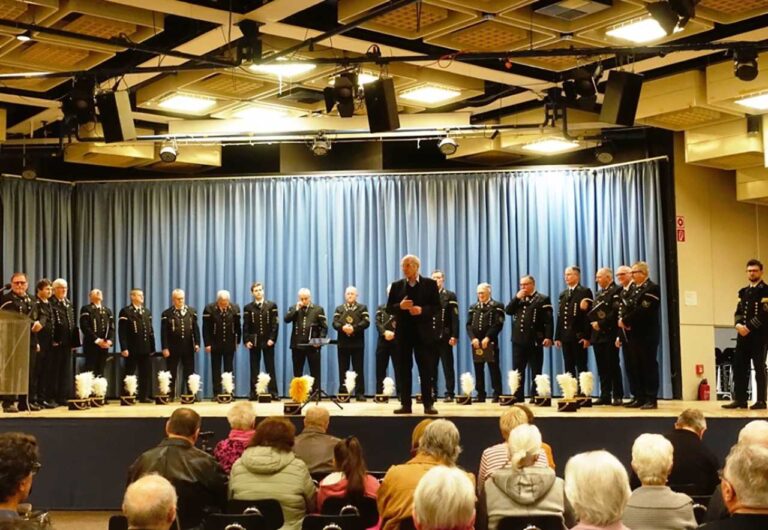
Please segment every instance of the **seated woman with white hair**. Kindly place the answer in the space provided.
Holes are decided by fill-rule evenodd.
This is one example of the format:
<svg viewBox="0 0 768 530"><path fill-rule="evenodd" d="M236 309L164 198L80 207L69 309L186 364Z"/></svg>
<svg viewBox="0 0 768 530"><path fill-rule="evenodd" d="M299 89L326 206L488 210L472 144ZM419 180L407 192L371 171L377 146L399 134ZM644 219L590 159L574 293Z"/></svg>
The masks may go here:
<svg viewBox="0 0 768 530"><path fill-rule="evenodd" d="M484 485L484 490L481 494L481 508L484 507L487 514L489 530L496 530L502 518L510 516L539 516L558 515L563 521L563 528L573 525L575 521L572 510L565 497L563 480L556 477L553 468L536 465L542 446L541 434L537 426L523 424L516 427L510 432L507 443L510 459L506 466L493 472Z"/></svg>
<svg viewBox="0 0 768 530"><path fill-rule="evenodd" d="M627 471L618 459L607 451L600 450L577 454L568 460L565 470L565 492L579 522L572 530L629 530L622 522L622 516L631 492Z"/></svg>
<svg viewBox="0 0 768 530"><path fill-rule="evenodd" d="M227 412L227 418L231 429L227 438L218 442L214 450L214 455L224 471L229 474L233 465L237 459L239 459L255 433L255 421L257 416L252 403L245 401L233 403Z"/></svg>
<svg viewBox="0 0 768 530"><path fill-rule="evenodd" d="M436 466L425 473L421 478L414 493L413 508L413 517L414 525L417 530L471 530L475 528L475 496L474 485L465 472L456 467Z"/></svg>
<svg viewBox="0 0 768 530"><path fill-rule="evenodd" d="M623 523L633 530L684 530L696 528L697 524L694 516L692 499L687 495L672 491L666 484L673 465L673 445L664 436L657 434L642 434L635 441L632 448L632 468L638 476L642 485L632 493L623 516Z"/></svg>

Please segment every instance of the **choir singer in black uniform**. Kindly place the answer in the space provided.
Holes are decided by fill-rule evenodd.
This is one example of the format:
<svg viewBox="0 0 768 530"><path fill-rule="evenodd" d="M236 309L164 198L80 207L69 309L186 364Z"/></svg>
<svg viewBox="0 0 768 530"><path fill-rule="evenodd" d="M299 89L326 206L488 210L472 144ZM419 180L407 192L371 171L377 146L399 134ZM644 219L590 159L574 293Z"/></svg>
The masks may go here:
<svg viewBox="0 0 768 530"><path fill-rule="evenodd" d="M401 267L404 277L392 283L387 302L388 311L395 316L397 334L399 367L396 371L400 378L399 385L401 408L394 410L395 414L412 413L412 371L414 355L419 371L423 404L425 414L433 415L437 414L433 401L438 358L434 350L435 335L432 325L432 318L440 308L440 298L437 284L434 280L419 275L420 261L416 255L406 255L401 260Z"/></svg>
<svg viewBox="0 0 768 530"><path fill-rule="evenodd" d="M477 286L477 302L469 308L467 323L467 332L471 341L472 355L476 378L477 402L485 402L486 397L484 364L488 365L493 393L493 402L498 402L502 391L498 338L504 324L505 316L503 304L491 298L491 285L487 283L482 283Z"/></svg>
<svg viewBox="0 0 768 530"><path fill-rule="evenodd" d="M108 354L113 345L115 330L114 316L111 310L103 304L103 295L100 289L93 289L89 294L90 303L81 307L79 321L81 331L83 335L83 350L85 357L85 364L84 371L89 371L98 377L103 376Z"/></svg>
<svg viewBox="0 0 768 530"><path fill-rule="evenodd" d="M121 354L126 360L125 371L127 375L136 375L138 369L138 398L141 403L152 403L150 396L153 388L151 364L151 356L156 350L156 345L150 310L144 306L144 292L140 289L131 289L130 294L131 304L121 309L118 318L118 334L120 342Z"/></svg>
<svg viewBox="0 0 768 530"><path fill-rule="evenodd" d="M80 337L74 304L67 298L68 290L68 284L66 280L59 278L52 282L54 296L50 300L54 318L53 343L50 358L46 363L45 374L46 384L58 403L65 404L73 394L73 387L72 360L73 350L81 345Z"/></svg>
<svg viewBox="0 0 768 530"><path fill-rule="evenodd" d="M459 323L459 307L455 293L444 288L445 274L440 270L434 270L431 276L437 283L440 296L440 309L433 318L433 326L436 337L436 347L440 363L442 363L446 389L444 398L444 402L452 402L455 397L456 386L453 347L458 343Z"/></svg>
<svg viewBox="0 0 768 530"><path fill-rule="evenodd" d="M734 400L722 407L728 409L747 408L747 393L749 382L750 362L755 371L756 400L750 409L766 409L766 347L768 343L768 285L762 280L763 264L756 259L748 260L746 269L749 285L739 290L739 300L735 313L735 328L738 334L734 359Z"/></svg>
<svg viewBox="0 0 768 530"><path fill-rule="evenodd" d="M386 304L382 304L377 307L375 318L378 334L376 354L376 390L377 394L383 394L383 381L386 377L387 369L389 363L391 359L395 376L395 384L397 389L399 389L399 376L397 372L398 368L396 333L396 322L393 314L389 312ZM388 296L391 289L391 283L386 290Z"/></svg>
<svg viewBox="0 0 768 530"><path fill-rule="evenodd" d="M275 345L278 337L279 325L279 319L278 308L275 302L265 299L264 287L262 283L257 282L250 286L254 301L244 306L243 323L243 341L249 350L250 364L250 389L249 396L251 400L257 399L256 388L263 353L264 364L270 379L268 386L268 390L274 400L279 396L275 366Z"/></svg>
<svg viewBox="0 0 768 530"><path fill-rule="evenodd" d="M185 292L180 289L174 289L171 295L172 305L161 314L161 342L162 354L165 359L167 369L172 375L171 399L175 399L177 382L180 382L180 387L183 394L189 376L195 372L195 354L199 352L200 340L200 334L196 309L185 304ZM182 379L178 381L178 368L180 362L182 366Z"/></svg>
<svg viewBox="0 0 768 530"><path fill-rule="evenodd" d="M357 376L355 387L356 401L365 401L364 353L365 341L364 331L370 326L370 318L367 306L357 302L358 293L356 287L350 286L345 289L345 303L335 308L332 326L338 333L337 343L339 374L339 394L347 391L343 385L346 372L349 368L351 359L352 369L356 372Z"/></svg>
<svg viewBox="0 0 768 530"><path fill-rule="evenodd" d="M234 359L235 352L241 340L241 318L239 306L231 303L229 291L221 290L217 293L216 301L205 306L203 317L203 338L205 345L205 351L210 354L212 370L212 383L214 395L213 400L222 392L221 377L223 360L224 372L233 373Z"/></svg>
<svg viewBox="0 0 768 530"><path fill-rule="evenodd" d="M600 382L600 398L593 403L597 405L622 405L623 391L623 384L619 358L619 349L615 343L622 288L613 281L612 271L605 267L596 271L596 282L599 288L593 306L588 315L592 329L591 340L595 354Z"/></svg>
<svg viewBox="0 0 768 530"><path fill-rule="evenodd" d="M575 266L570 266L565 269L566 288L562 291L559 297L558 316L555 337L555 346L563 350L564 369L578 380L579 373L588 371L588 350L590 343L591 329L587 315L593 299L592 290L580 284L580 268Z"/></svg>
<svg viewBox="0 0 768 530"><path fill-rule="evenodd" d="M56 408L56 398L54 392L55 388L50 386L49 375L46 369L53 347L53 340L54 322L52 305L50 301L52 294L52 284L48 279L42 278L36 285L37 296L35 301L39 323L44 327L35 335L36 349L36 358L35 371L31 375L31 384L29 388L29 402L41 408L51 409Z"/></svg>
<svg viewBox="0 0 768 530"><path fill-rule="evenodd" d="M309 289L303 288L298 291L298 303L290 307L284 318L285 323L293 322L290 345L292 351L293 371L294 377L302 377L305 363L309 364L310 375L314 378L312 390L314 392L320 388L321 380L321 347L308 345L310 338L323 338L327 336L327 323L324 308L311 302L311 293Z"/></svg>
<svg viewBox="0 0 768 530"><path fill-rule="evenodd" d="M543 347L552 347L553 323L553 308L549 296L537 291L534 277L529 274L520 278L520 288L513 299L506 305L505 312L513 317L512 343L513 349L513 366L520 374L520 384L516 394L517 402L523 402L525 393L526 367L531 366L530 394L534 395L533 381L537 375L541 374L543 367Z"/></svg>

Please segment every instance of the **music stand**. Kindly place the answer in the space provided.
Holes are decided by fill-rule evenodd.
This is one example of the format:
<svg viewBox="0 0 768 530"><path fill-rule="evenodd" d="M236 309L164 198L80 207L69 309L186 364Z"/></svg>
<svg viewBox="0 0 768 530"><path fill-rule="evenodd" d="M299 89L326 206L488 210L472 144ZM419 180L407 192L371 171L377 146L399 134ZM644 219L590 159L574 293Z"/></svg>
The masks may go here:
<svg viewBox="0 0 768 530"><path fill-rule="evenodd" d="M317 381L317 390L312 391L307 401L301 406L301 411L308 404L314 400L316 405L318 405L322 397L326 397L336 405L339 409L343 410L343 408L338 401L337 398L326 393L321 387L321 382ZM325 337L313 337L314 333L312 328L316 328L316 326L310 326L310 336L307 344L299 344L300 347L310 347L317 348L318 352L323 347L330 345L336 345L337 341L333 339Z"/></svg>

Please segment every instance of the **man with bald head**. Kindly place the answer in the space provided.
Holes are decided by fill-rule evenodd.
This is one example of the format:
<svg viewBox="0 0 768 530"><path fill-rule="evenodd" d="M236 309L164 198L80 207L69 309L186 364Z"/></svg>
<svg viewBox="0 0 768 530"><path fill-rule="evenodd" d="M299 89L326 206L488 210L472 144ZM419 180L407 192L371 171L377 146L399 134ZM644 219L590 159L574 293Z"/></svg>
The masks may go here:
<svg viewBox="0 0 768 530"><path fill-rule="evenodd" d="M128 530L169 530L176 517L177 494L172 484L165 478L157 474L148 474L129 485L125 493L122 506L122 510L128 521Z"/></svg>
<svg viewBox="0 0 768 530"><path fill-rule="evenodd" d="M207 305L204 310L203 319L203 339L205 343L205 351L210 354L212 370L212 379L214 398L222 392L221 382L222 366L223 360L224 372L233 373L234 358L235 352L241 341L241 317L239 307L235 304L231 303L229 291L219 290L216 301Z"/></svg>
<svg viewBox="0 0 768 530"><path fill-rule="evenodd" d="M103 376L106 360L109 352L113 345L115 330L115 325L113 313L107 306L103 305L103 295L100 289L92 289L89 294L90 303L81 307L79 315L79 322L83 337L83 350L85 357L85 372L91 371L97 377Z"/></svg>
<svg viewBox="0 0 768 530"><path fill-rule="evenodd" d="M284 317L285 323L292 323L290 346L292 351L293 371L294 378L303 376L305 361L309 364L310 375L314 378L312 390L313 392L319 389L321 384L321 354L320 345L310 345L310 339L326 337L328 328L324 307L312 303L311 293L308 288L303 288L298 291L298 300L296 304L291 306Z"/></svg>
<svg viewBox="0 0 768 530"><path fill-rule="evenodd" d="M344 385L346 372L350 367L350 363L357 376L354 392L358 401L365 401L364 347L365 343L365 331L370 325L370 318L367 306L358 302L358 292L355 286L348 286L345 291L345 303L335 308L333 320L333 327L338 332L337 345L339 377L339 393L346 393Z"/></svg>
<svg viewBox="0 0 768 530"><path fill-rule="evenodd" d="M175 398L178 379L178 366L181 361L182 369L181 390L183 394L189 376L195 372L195 354L199 351L200 339L200 334L196 309L186 304L184 291L180 289L174 289L171 294L172 305L161 314L161 342L162 354L166 362L166 366L172 377L171 399Z"/></svg>
<svg viewBox="0 0 768 530"><path fill-rule="evenodd" d="M612 271L604 266L596 272L596 281L598 289L593 306L588 315L592 329L590 341L594 348L600 382L600 397L594 404L599 405L608 405L621 406L623 402L623 384L619 358L619 348L614 344L617 331L618 312L621 302L620 293L621 287L614 283Z"/></svg>
<svg viewBox="0 0 768 530"><path fill-rule="evenodd" d="M330 421L330 415L327 409L317 406L311 406L306 409L304 420L304 428L301 434L296 436L293 451L297 457L306 463L310 473L319 472L330 472L334 470L334 449L340 439L327 433Z"/></svg>
<svg viewBox="0 0 768 530"><path fill-rule="evenodd" d="M138 397L141 403L152 403L150 397L153 387L151 373L151 354L156 351L156 345L151 313L149 309L144 306L144 292L140 289L135 288L130 291L131 304L121 309L118 319L118 332L121 349L121 355L126 359L125 366L126 374L135 375L138 369Z"/></svg>
<svg viewBox="0 0 768 530"><path fill-rule="evenodd" d="M433 317L440 309L440 297L437 283L431 278L419 275L420 261L417 256L410 254L401 258L401 269L404 277L392 283L388 297L387 306L390 313L394 316L397 331L396 338L398 345L399 368L397 372L400 378L399 385L400 389L401 407L393 412L397 414L408 414L412 412L412 371L414 355L419 369L423 405L425 414L438 414L433 404L437 367L439 358L433 347L436 339L432 324Z"/></svg>

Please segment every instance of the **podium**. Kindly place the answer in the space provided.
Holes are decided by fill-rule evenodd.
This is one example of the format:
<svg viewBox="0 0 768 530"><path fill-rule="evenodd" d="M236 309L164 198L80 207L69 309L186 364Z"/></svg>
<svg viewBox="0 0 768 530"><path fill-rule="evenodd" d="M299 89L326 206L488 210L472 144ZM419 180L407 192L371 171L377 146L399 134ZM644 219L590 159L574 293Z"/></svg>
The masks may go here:
<svg viewBox="0 0 768 530"><path fill-rule="evenodd" d="M29 316L5 311L0 311L0 395L27 395L29 388L30 336L30 323Z"/></svg>
<svg viewBox="0 0 768 530"><path fill-rule="evenodd" d="M322 390L320 380L317 383L317 390L313 391L305 403L301 407L301 409L314 400L317 406L322 397L328 397L338 408L343 410L343 408L335 397L328 394ZM337 341L333 339L325 337L310 337L307 343L298 344L301 347L313 347L318 349L331 345L336 345Z"/></svg>

